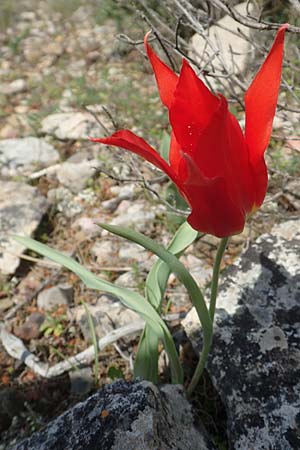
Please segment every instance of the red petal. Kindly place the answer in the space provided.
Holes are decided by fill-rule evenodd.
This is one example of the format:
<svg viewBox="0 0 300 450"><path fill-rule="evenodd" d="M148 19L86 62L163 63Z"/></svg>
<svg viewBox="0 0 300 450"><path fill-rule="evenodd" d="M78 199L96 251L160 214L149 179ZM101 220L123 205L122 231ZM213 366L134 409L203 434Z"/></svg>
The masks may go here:
<svg viewBox="0 0 300 450"><path fill-rule="evenodd" d="M211 93L202 81L198 78L193 70L190 66L187 61L183 60L183 64L178 82L174 94L174 99L170 111L170 120L176 139L183 150L190 153L198 151L197 147L200 135L207 126L215 112L218 108L220 103L220 99Z"/></svg>
<svg viewBox="0 0 300 450"><path fill-rule="evenodd" d="M128 130L121 130L106 138L91 138L90 140L94 142L99 142L108 145L117 146L125 149L137 154L156 166L163 171L177 184L178 184L177 178L174 172L162 157L143 139Z"/></svg>
<svg viewBox="0 0 300 450"><path fill-rule="evenodd" d="M245 214L242 209L233 203L227 189L225 180L221 178L216 178L206 184L202 184L188 188L189 194L188 199L193 211L188 217L188 221L194 229L220 237L225 237L242 232L245 222Z"/></svg>
<svg viewBox="0 0 300 450"><path fill-rule="evenodd" d="M151 32L148 32L145 36L144 42L146 51L154 72L160 95L162 102L166 107L170 108L176 86L178 80L178 76L158 57L149 45L147 41L148 37Z"/></svg>
<svg viewBox="0 0 300 450"><path fill-rule="evenodd" d="M176 174L179 174L180 163L182 159L182 152L181 147L177 141L173 131L171 134L170 148L169 153L169 162L172 168ZM180 178L183 179L183 174L180 174Z"/></svg>
<svg viewBox="0 0 300 450"><path fill-rule="evenodd" d="M278 31L271 49L267 57L245 95L246 120L245 129L245 135L250 154L250 161L255 164L256 161L260 160L268 145L272 129L273 118L274 118L280 85L285 30L288 28L288 24L284 24Z"/></svg>

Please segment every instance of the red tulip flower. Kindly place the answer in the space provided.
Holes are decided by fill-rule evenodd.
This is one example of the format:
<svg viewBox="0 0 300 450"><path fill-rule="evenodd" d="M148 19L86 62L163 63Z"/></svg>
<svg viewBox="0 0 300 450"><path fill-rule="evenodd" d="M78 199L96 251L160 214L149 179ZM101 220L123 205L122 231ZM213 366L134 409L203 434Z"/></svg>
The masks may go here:
<svg viewBox="0 0 300 450"><path fill-rule="evenodd" d="M162 102L169 110L169 118L172 130L168 163L144 140L128 130L121 130L106 138L92 139L94 141L123 148L139 155L166 173L178 188L191 207L191 212L187 220L194 229L220 237L225 237L242 232L247 216L259 208L265 197L268 178L264 155L270 139L280 85L285 31L289 25L285 24L278 31L269 54L245 94L245 128L243 132L236 118L230 113L226 99L220 94L214 95L197 76L188 62L184 58L179 76L161 61L147 42L149 32L145 37L145 47L155 75Z"/></svg>

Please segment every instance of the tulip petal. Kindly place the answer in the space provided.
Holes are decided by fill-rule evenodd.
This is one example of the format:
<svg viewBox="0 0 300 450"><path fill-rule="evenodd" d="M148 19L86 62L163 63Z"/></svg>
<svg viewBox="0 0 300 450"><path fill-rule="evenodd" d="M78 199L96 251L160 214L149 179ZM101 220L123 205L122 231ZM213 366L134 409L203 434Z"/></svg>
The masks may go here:
<svg viewBox="0 0 300 450"><path fill-rule="evenodd" d="M170 120L176 139L184 152L193 153L198 151L198 145L199 137L206 128L215 112L218 108L220 104L220 99L209 91L203 82L198 78L193 70L186 60L184 59L178 82L174 93L174 97L170 112Z"/></svg>
<svg viewBox="0 0 300 450"><path fill-rule="evenodd" d="M167 107L170 108L173 97L174 92L178 81L178 76L160 59L149 45L148 42L148 38L151 32L148 32L145 36L144 42L146 51L154 72L162 103Z"/></svg>
<svg viewBox="0 0 300 450"><path fill-rule="evenodd" d="M180 163L182 158L182 152L181 147L177 141L173 131L172 130L170 144L169 157L169 161L170 165L176 174L179 174ZM183 178L183 174L181 172L179 177Z"/></svg>
<svg viewBox="0 0 300 450"><path fill-rule="evenodd" d="M288 27L288 24L281 26L276 36L272 47L268 55L251 84L245 95L246 122L245 125L245 136L248 146L250 154L250 161L255 164L256 161L260 160L268 145L272 130L273 119L275 114L280 84L282 66L284 39L285 32Z"/></svg>
<svg viewBox="0 0 300 450"><path fill-rule="evenodd" d="M120 130L115 133L111 136L106 138L90 138L91 141L96 142L102 143L108 145L117 146L125 149L137 154L156 166L164 172L177 184L178 182L177 178L174 172L170 166L166 162L145 140L139 137L129 130Z"/></svg>
<svg viewBox="0 0 300 450"><path fill-rule="evenodd" d="M183 187L185 196L192 209L192 211L187 220L192 227L197 230L206 233L212 234L218 237L225 237L242 232L245 222L245 214L242 207L233 202L225 179L220 177L208 179L202 174L188 155L185 155L186 164L189 175L186 182Z"/></svg>

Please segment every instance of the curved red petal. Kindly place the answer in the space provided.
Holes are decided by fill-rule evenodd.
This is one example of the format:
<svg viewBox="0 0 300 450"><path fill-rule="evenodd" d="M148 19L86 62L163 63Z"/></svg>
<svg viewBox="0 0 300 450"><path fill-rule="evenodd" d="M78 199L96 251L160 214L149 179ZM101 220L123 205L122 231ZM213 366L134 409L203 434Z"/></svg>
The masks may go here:
<svg viewBox="0 0 300 450"><path fill-rule="evenodd" d="M254 199L253 206L252 210L255 210L259 208L263 202L266 194L268 182L268 176L266 164L262 156L261 159L255 162L255 166L251 166L252 175L254 182Z"/></svg>
<svg viewBox="0 0 300 450"><path fill-rule="evenodd" d="M255 164L255 161L259 160L264 153L268 145L272 130L273 119L275 114L280 84L282 65L284 41L284 35L289 24L284 24L278 31L271 49L268 55L251 84L245 95L246 122L245 125L245 135L249 150L251 162Z"/></svg>
<svg viewBox="0 0 300 450"><path fill-rule="evenodd" d="M183 60L183 63L178 82L174 94L174 99L170 111L170 120L176 139L183 150L186 152L192 153L197 151L199 137L207 126L215 112L218 108L220 104L220 99L209 91L205 85L197 76L187 61Z"/></svg>
<svg viewBox="0 0 300 450"><path fill-rule="evenodd" d="M170 143L169 158L169 162L172 168L176 174L179 174L181 159L182 161L182 152L181 147L177 141L173 131L172 130ZM183 178L183 174L181 172L180 176L181 180Z"/></svg>
<svg viewBox="0 0 300 450"><path fill-rule="evenodd" d="M187 220L192 227L197 230L202 232L211 234L221 238L236 234L242 232L245 224L245 214L243 210L233 203L228 192L225 180L221 178L216 178L209 183L191 187L191 185L188 190L189 194L188 198L192 211Z"/></svg>
<svg viewBox="0 0 300 450"><path fill-rule="evenodd" d="M174 172L170 166L166 162L145 140L139 137L129 130L120 130L109 137L103 138L90 138L91 141L96 142L102 143L108 145L117 146L125 149L137 154L156 166L164 172L171 178L174 183L178 184L177 178Z"/></svg>
<svg viewBox="0 0 300 450"><path fill-rule="evenodd" d="M178 76L162 61L160 59L149 45L147 40L151 32L149 32L145 35L144 42L146 51L154 72L157 84L162 102L166 107L170 108L176 86L178 80Z"/></svg>

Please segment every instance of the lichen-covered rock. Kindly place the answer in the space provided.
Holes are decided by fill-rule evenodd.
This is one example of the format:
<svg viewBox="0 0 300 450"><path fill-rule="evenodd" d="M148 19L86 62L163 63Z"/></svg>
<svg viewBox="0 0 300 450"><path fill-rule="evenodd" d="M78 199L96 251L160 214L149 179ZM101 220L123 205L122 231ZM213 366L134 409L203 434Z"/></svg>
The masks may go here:
<svg viewBox="0 0 300 450"><path fill-rule="evenodd" d="M226 407L228 418L228 434L231 450L295 450L300 448L300 252L300 219L275 226L271 234L261 236L227 272L220 290L217 306L215 333L212 351L208 363L208 369L216 388L219 392ZM200 349L201 337L194 310L185 319L185 328L196 349Z"/></svg>
<svg viewBox="0 0 300 450"><path fill-rule="evenodd" d="M32 435L32 437L16 445L13 450L137 450L216 450L199 426L197 430L194 425L190 406L184 397L180 386L164 386L160 390L150 383L146 382L140 382L128 383L121 380L107 386L83 402L78 404L52 422L43 430Z"/></svg>

